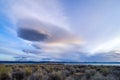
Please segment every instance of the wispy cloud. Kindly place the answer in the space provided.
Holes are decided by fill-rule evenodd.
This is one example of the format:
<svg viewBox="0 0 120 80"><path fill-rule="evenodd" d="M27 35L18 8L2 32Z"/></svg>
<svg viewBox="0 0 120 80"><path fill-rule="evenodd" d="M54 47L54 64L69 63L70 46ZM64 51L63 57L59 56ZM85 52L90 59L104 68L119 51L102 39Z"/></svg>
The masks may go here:
<svg viewBox="0 0 120 80"><path fill-rule="evenodd" d="M2 22L0 22L0 26L2 26L0 30L1 31L0 38L0 54L12 55L14 57L21 59L25 58L28 60L62 60L83 61L99 61L103 60L114 61L118 61L120 48L120 39L119 35L120 31L120 27L119 20L120 22L119 13L120 13L119 9L119 5L117 1L95 1L93 0L89 2L90 1L73 1L74 3L67 1L69 2L57 0L0 0L0 20L2 20ZM116 59L112 57L112 56L116 56Z"/></svg>
<svg viewBox="0 0 120 80"><path fill-rule="evenodd" d="M120 39L118 35L117 37L115 37L107 41L105 41L99 44L93 46L95 47L91 47L91 49L89 49L89 52L92 54L102 53L103 51L103 53L110 52L114 50L120 50L120 45L119 47L120 43Z"/></svg>
<svg viewBox="0 0 120 80"><path fill-rule="evenodd" d="M46 0L17 0L19 1L13 0L9 1L9 0L4 1L2 0L2 3L7 4L4 6L4 10L0 10L3 11L11 21L14 27L11 30L8 26L7 31L8 29L11 33L15 33L12 35L16 35L16 38L21 40L18 40L23 42L21 43L25 45L28 44L28 46L24 47L21 46L15 54L15 51L17 50L12 50L15 55L18 56L26 57L26 54L30 56L28 57L32 59L32 58L36 59L36 57L46 58L50 57L50 59L61 59L64 54L68 54L69 51L74 51L73 47L80 45L81 41L81 39L73 33L69 26L69 24L67 21L67 17L65 14L64 9L61 5L60 1L58 0L50 0L52 1ZM33 50L28 49L30 46L34 48ZM18 48L18 44L13 46L17 46ZM35 55L33 56L31 57L31 55ZM10 50L7 51L9 51L12 53ZM19 52L18 54L16 53ZM38 60L40 60L39 58Z"/></svg>
<svg viewBox="0 0 120 80"><path fill-rule="evenodd" d="M17 22L19 19L34 18L41 21L48 22L55 25L65 28L68 28L68 25L66 17L64 13L64 10L59 1L60 0L50 0L52 1L46 0L35 0L37 1L31 0L10 0L12 1L7 0L2 2L7 5L5 7L6 11L3 12L7 12L8 16Z"/></svg>

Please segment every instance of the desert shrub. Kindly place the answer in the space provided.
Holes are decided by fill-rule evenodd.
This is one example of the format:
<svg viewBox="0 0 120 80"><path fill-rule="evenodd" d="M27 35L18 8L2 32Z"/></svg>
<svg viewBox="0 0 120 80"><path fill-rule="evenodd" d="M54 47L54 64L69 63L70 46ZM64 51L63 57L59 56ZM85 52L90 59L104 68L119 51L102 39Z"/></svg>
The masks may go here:
<svg viewBox="0 0 120 80"><path fill-rule="evenodd" d="M120 67L118 66L113 66L110 70L110 74L112 74L115 78L116 76L116 80L120 80Z"/></svg>
<svg viewBox="0 0 120 80"><path fill-rule="evenodd" d="M109 73L109 68L105 67L103 67L100 69L100 73L105 76L107 76Z"/></svg>
<svg viewBox="0 0 120 80"><path fill-rule="evenodd" d="M92 80L105 80L105 77L101 74L99 72L95 72L97 73L93 76Z"/></svg>
<svg viewBox="0 0 120 80"><path fill-rule="evenodd" d="M75 68L70 68L70 74L72 75L76 72Z"/></svg>
<svg viewBox="0 0 120 80"><path fill-rule="evenodd" d="M59 71L55 72L54 70L50 75L48 80L63 80L63 76L61 72Z"/></svg>
<svg viewBox="0 0 120 80"><path fill-rule="evenodd" d="M85 73L86 79L90 79L92 75L90 71L91 70L85 70Z"/></svg>
<svg viewBox="0 0 120 80"><path fill-rule="evenodd" d="M29 78L29 80L47 80L48 76L47 78L47 75L44 75L38 72L36 72L32 74Z"/></svg>
<svg viewBox="0 0 120 80"><path fill-rule="evenodd" d="M91 76L95 75L96 71L95 69L90 69Z"/></svg>
<svg viewBox="0 0 120 80"><path fill-rule="evenodd" d="M85 70L84 68L80 68L80 72L83 72L84 74Z"/></svg>
<svg viewBox="0 0 120 80"><path fill-rule="evenodd" d="M30 67L26 67L24 70L25 74L26 77L27 75L27 77L31 75L32 73L32 69Z"/></svg>
<svg viewBox="0 0 120 80"><path fill-rule="evenodd" d="M11 80L11 79L10 75L4 73L2 74L1 75L0 80Z"/></svg>
<svg viewBox="0 0 120 80"><path fill-rule="evenodd" d="M88 66L84 65L86 66L76 65L66 65L50 64L41 64L35 65L37 64L32 65L34 64L29 65L23 64L25 65L21 64L22 65L15 64L17 65L13 64L15 65L0 65L0 80L120 80L120 67L118 66Z"/></svg>
<svg viewBox="0 0 120 80"><path fill-rule="evenodd" d="M96 71L98 71L99 72L101 67L102 66L97 66L95 67Z"/></svg>
<svg viewBox="0 0 120 80"><path fill-rule="evenodd" d="M86 74L82 73L78 72L80 73L74 73L74 79L77 80L81 80L83 76L86 76L84 75Z"/></svg>
<svg viewBox="0 0 120 80"><path fill-rule="evenodd" d="M71 76L70 75L70 71L66 70L63 70L63 73L65 77Z"/></svg>
<svg viewBox="0 0 120 80"><path fill-rule="evenodd" d="M118 78L114 76L115 75L109 74L106 76L106 80L119 80L115 78Z"/></svg>
<svg viewBox="0 0 120 80"><path fill-rule="evenodd" d="M39 68L37 67L32 67L32 71L33 73L37 71Z"/></svg>
<svg viewBox="0 0 120 80"><path fill-rule="evenodd" d="M70 76L68 77L66 77L65 80L75 80L74 77Z"/></svg>
<svg viewBox="0 0 120 80"><path fill-rule="evenodd" d="M90 79L91 77L95 75L96 71L95 69L90 69L90 68L86 70L85 69L85 73L86 79Z"/></svg>
<svg viewBox="0 0 120 80"><path fill-rule="evenodd" d="M95 75L96 71L95 69L87 69L87 71L86 69L84 73L85 73L84 77L85 76L87 80L91 79L91 77Z"/></svg>
<svg viewBox="0 0 120 80"><path fill-rule="evenodd" d="M23 80L25 77L25 73L20 69L15 69L17 70L13 70L12 75L12 79L15 80Z"/></svg>
<svg viewBox="0 0 120 80"><path fill-rule="evenodd" d="M48 73L52 72L50 65L48 65L45 69L46 72Z"/></svg>
<svg viewBox="0 0 120 80"><path fill-rule="evenodd" d="M11 70L12 71L10 67L6 67L5 65L1 65L0 68L0 80L10 80L11 75L10 77Z"/></svg>

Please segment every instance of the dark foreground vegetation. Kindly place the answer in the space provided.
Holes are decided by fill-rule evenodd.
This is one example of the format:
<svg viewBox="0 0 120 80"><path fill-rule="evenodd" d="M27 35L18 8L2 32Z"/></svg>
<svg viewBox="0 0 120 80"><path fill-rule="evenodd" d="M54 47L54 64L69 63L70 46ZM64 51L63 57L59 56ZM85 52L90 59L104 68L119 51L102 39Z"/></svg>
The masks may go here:
<svg viewBox="0 0 120 80"><path fill-rule="evenodd" d="M118 66L98 66L82 65L65 65L59 64L61 65L57 64L32 64L34 65L30 64L29 65L25 64L14 64L12 65L0 65L0 80L120 80L120 67Z"/></svg>

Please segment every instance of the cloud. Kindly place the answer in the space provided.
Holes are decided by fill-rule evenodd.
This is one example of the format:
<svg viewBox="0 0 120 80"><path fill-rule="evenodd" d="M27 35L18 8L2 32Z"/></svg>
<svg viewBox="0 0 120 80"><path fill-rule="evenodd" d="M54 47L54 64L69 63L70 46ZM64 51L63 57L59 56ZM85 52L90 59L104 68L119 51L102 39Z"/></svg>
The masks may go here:
<svg viewBox="0 0 120 80"><path fill-rule="evenodd" d="M4 6L4 13L6 13L8 17L12 19L16 25L16 22L20 19L32 17L41 21L47 22L61 27L66 29L70 28L68 26L67 20L66 18L67 18L64 12L64 10L59 0L50 0L52 1L46 0L34 0L36 1L32 0L10 0L12 1L6 0L7 1L2 0L2 2L1 0L2 4L7 4L5 5Z"/></svg>
<svg viewBox="0 0 120 80"><path fill-rule="evenodd" d="M40 54L42 52L39 50L34 50L28 49L24 49L21 51L27 54L31 53L32 54Z"/></svg>
<svg viewBox="0 0 120 80"><path fill-rule="evenodd" d="M28 57L23 57L17 56L12 58L16 59L14 60L17 61L27 61L28 59Z"/></svg>
<svg viewBox="0 0 120 80"><path fill-rule="evenodd" d="M38 45L34 44L32 44L33 47L37 49L41 49L42 48Z"/></svg>
<svg viewBox="0 0 120 80"><path fill-rule="evenodd" d="M36 31L37 32L45 35L48 36L46 40L45 41L45 42L52 43L56 42L71 43L77 43L75 44L79 43L78 44L80 43L80 38L72 33L72 32L63 28L59 26L57 26L53 24L41 21L35 18L29 17L30 18L25 18L18 20L17 24L15 25L18 27L18 31L20 29L21 32L23 29L27 30L25 29L33 30L31 33L34 31ZM26 30L25 32L27 32ZM29 30L28 32L30 32Z"/></svg>
<svg viewBox="0 0 120 80"><path fill-rule="evenodd" d="M52 1L46 0L24 0L10 0L12 1L7 0L2 2L7 5L4 6L4 10L1 10L6 13L7 17L9 17L10 20L14 27L12 31L13 31L16 36L17 33L16 39L19 39L19 43L20 41L22 42L21 45L13 45L16 47L20 46L17 53L15 49L13 50L16 57L17 56L24 57L28 57L32 60L41 60L45 58L49 58L52 60L56 60L62 58L65 53L67 57L68 56L73 54L69 52L77 52L75 51L79 48L75 48L76 46L80 46L82 42L82 41L79 37L74 34L70 28L69 24L66 19L67 17L65 14L60 2L56 0L50 0ZM36 49L31 49L31 47L33 47ZM74 57L73 61L75 59ZM7 51L6 53L8 53ZM15 31L17 32L14 32ZM23 46L24 45L26 46Z"/></svg>
<svg viewBox="0 0 120 80"><path fill-rule="evenodd" d="M82 42L80 38L70 31L55 25L51 24L52 23L48 23L32 18L26 18L19 20L18 24L17 22L18 30L22 28L23 29L25 29L20 32L23 34L24 34L24 35L20 38L24 38L24 36L25 35L25 38L27 40L31 41L32 43L32 45L30 45L37 49L41 49L43 54L50 53L54 55L52 56L60 54L61 52L61 54L66 52L67 54L67 51L76 50L74 49L76 48L72 49L74 46L78 46L78 45L80 46ZM39 42L34 42L33 39L37 39L38 40L35 40ZM35 31L35 36L33 32L33 31ZM41 35L44 35L42 38ZM20 34L18 31L18 35ZM27 31L27 34L25 34L24 33L26 33ZM40 35L37 35L38 33ZM39 39L40 36L40 41ZM42 52L37 52L40 53ZM31 52L30 50L29 52ZM37 34L36 33L37 31Z"/></svg>
<svg viewBox="0 0 120 80"><path fill-rule="evenodd" d="M23 28L19 28L17 32L19 37L25 39L25 40L34 41L42 41L46 39L47 39L47 35L36 31L35 30L27 29L23 29L25 28L21 29Z"/></svg>
<svg viewBox="0 0 120 80"><path fill-rule="evenodd" d="M90 46L91 48L90 50L89 48L89 53L94 54L101 53L105 53L110 52L115 50L119 50L120 48L119 44L120 46L120 40L119 36L115 36L117 37L113 37L110 39L95 45Z"/></svg>

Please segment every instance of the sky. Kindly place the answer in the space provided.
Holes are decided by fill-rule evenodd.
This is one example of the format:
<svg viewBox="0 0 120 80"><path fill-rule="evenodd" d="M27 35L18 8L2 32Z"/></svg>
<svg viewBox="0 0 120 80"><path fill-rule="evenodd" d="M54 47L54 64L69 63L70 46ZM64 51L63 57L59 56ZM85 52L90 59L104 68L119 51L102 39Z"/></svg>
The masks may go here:
<svg viewBox="0 0 120 80"><path fill-rule="evenodd" d="M119 0L0 0L0 61L66 61L87 62L120 62L120 9Z"/></svg>

